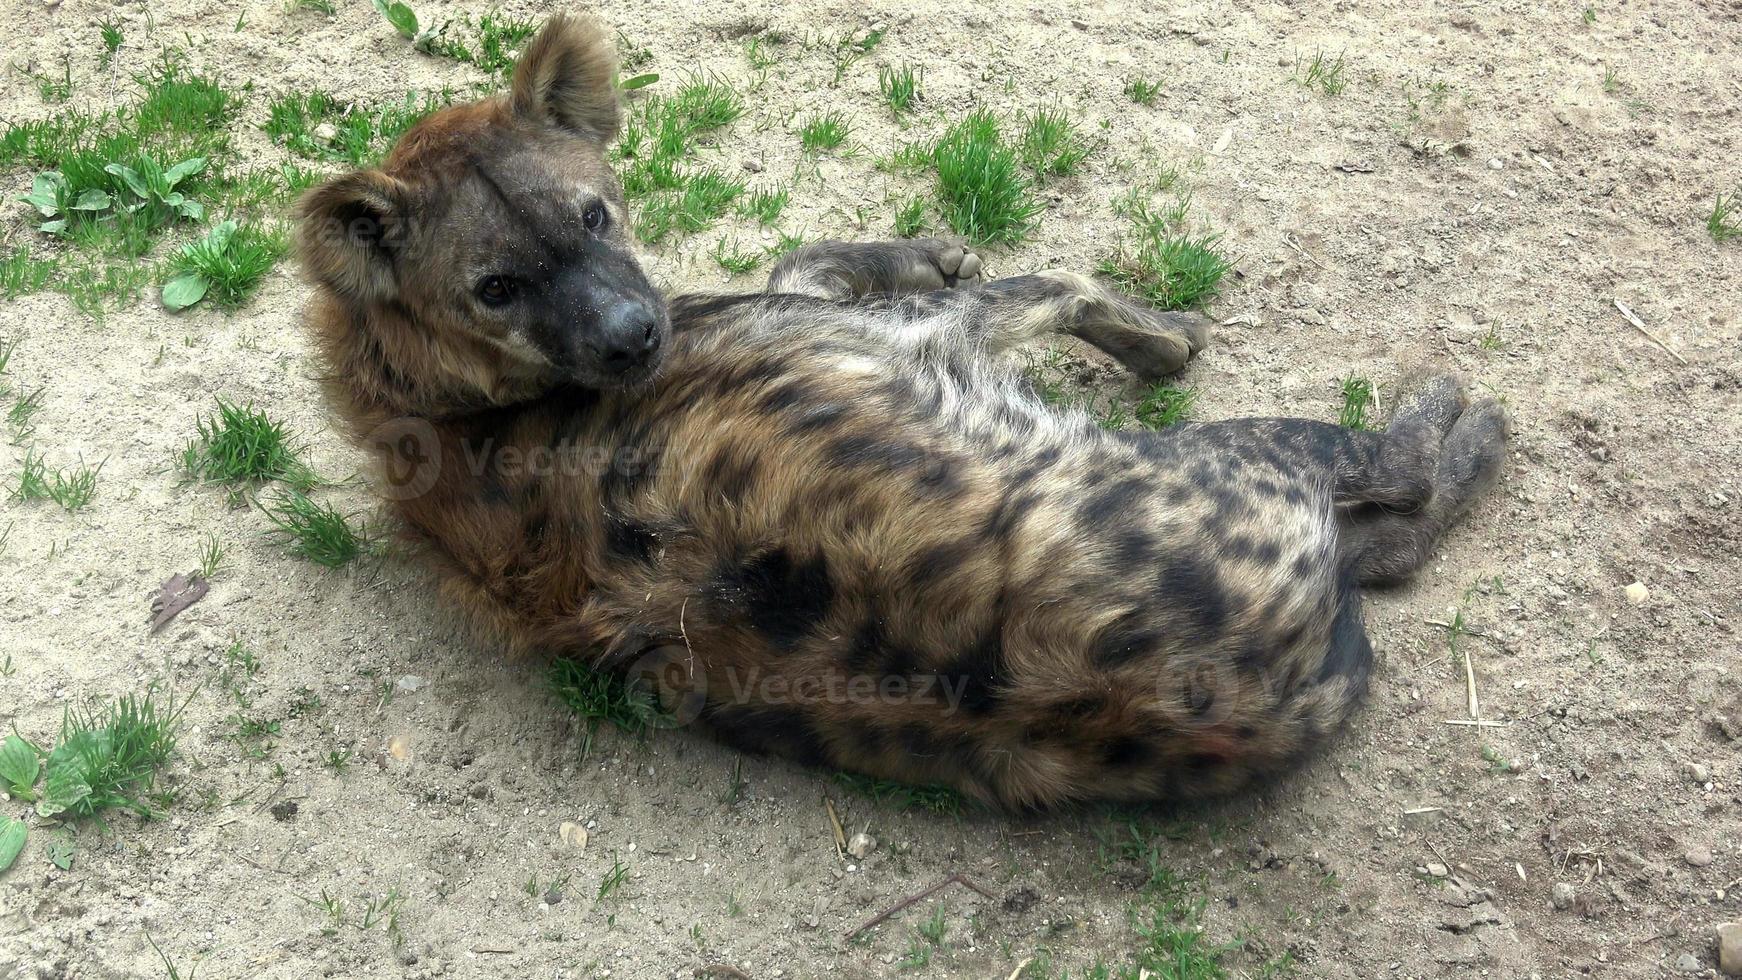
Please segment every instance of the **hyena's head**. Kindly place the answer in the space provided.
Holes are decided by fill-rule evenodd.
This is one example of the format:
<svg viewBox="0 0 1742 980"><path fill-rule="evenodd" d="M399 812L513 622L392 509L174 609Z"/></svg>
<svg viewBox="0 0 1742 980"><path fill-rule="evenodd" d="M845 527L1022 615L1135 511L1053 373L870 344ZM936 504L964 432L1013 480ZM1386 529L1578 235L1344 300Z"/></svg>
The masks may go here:
<svg viewBox="0 0 1742 980"><path fill-rule="evenodd" d="M596 23L558 14L527 47L506 95L437 112L405 133L381 167L341 176L309 192L300 204L299 250L305 271L322 292L310 320L335 372L368 389L382 407L437 413L482 404L506 404L570 385L600 388L636 384L652 373L670 330L664 302L637 264L623 194L605 154L619 126L614 51Z"/></svg>

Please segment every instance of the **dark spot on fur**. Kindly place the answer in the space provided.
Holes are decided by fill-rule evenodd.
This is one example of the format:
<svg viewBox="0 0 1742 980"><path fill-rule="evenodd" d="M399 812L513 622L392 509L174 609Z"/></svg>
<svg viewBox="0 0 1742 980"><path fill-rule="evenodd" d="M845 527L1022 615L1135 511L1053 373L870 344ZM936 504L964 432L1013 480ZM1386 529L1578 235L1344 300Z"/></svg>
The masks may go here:
<svg viewBox="0 0 1742 980"><path fill-rule="evenodd" d="M939 669L936 673L952 682L951 690L960 685L961 709L971 715L984 716L998 707L1004 696L1002 626L1001 622L994 622L973 646Z"/></svg>
<svg viewBox="0 0 1742 980"><path fill-rule="evenodd" d="M905 573L909 583L915 586L924 586L952 574L976 553L977 547L973 540L959 539L929 546L916 553L910 560Z"/></svg>
<svg viewBox="0 0 1742 980"><path fill-rule="evenodd" d="M1097 631L1091 642L1091 655L1095 666L1107 669L1120 667L1153 651L1162 638L1143 610L1131 610L1121 615Z"/></svg>
<svg viewBox="0 0 1742 980"><path fill-rule="evenodd" d="M721 742L746 753L785 757L813 767L826 767L830 762L818 730L800 709L789 707L726 705L710 703L704 709L701 716Z"/></svg>
<svg viewBox="0 0 1742 980"><path fill-rule="evenodd" d="M1155 553L1155 540L1147 531L1134 528L1124 528L1115 534L1112 555L1115 561L1123 567L1143 566L1153 562Z"/></svg>
<svg viewBox="0 0 1742 980"><path fill-rule="evenodd" d="M1103 746L1102 760L1105 765L1116 768L1129 768L1147 764L1153 760L1154 754L1153 747L1146 741L1140 738L1127 736L1111 739Z"/></svg>
<svg viewBox="0 0 1742 980"><path fill-rule="evenodd" d="M701 482L709 494L735 505L741 503L747 496L757 477L757 461L749 452L739 452L736 447L728 444L717 451L701 473Z"/></svg>
<svg viewBox="0 0 1742 980"><path fill-rule="evenodd" d="M1156 586L1159 601L1169 608L1182 611L1188 616L1197 632L1212 636L1221 632L1229 616L1228 599L1223 592L1219 575L1214 566L1190 555L1174 555L1160 563L1156 576Z"/></svg>
<svg viewBox="0 0 1742 980"><path fill-rule="evenodd" d="M1142 497L1150 486L1149 481L1137 478L1125 478L1092 494L1079 509L1078 516L1086 524L1097 526L1125 514L1134 503Z"/></svg>
<svg viewBox="0 0 1742 980"><path fill-rule="evenodd" d="M1345 593L1332 624L1330 644L1324 659L1315 675L1315 680L1322 683L1340 677L1346 679L1354 690L1360 691L1365 689L1372 666L1373 652L1361 619L1359 593L1352 588L1345 587Z"/></svg>
<svg viewBox="0 0 1742 980"><path fill-rule="evenodd" d="M835 592L826 559L821 555L796 562L785 548L777 548L758 555L719 576L714 592L716 597L741 606L750 625L767 636L776 645L789 648L813 632L834 601Z"/></svg>
<svg viewBox="0 0 1742 980"><path fill-rule="evenodd" d="M847 407L842 403L831 402L810 406L798 413L788 426L788 431L795 434L809 432L832 426L847 414Z"/></svg>
<svg viewBox="0 0 1742 980"><path fill-rule="evenodd" d="M855 434L842 437L831 442L826 451L831 463L845 468L870 467L892 472L919 466L925 459L925 452L916 446L885 441L871 436Z"/></svg>
<svg viewBox="0 0 1742 980"><path fill-rule="evenodd" d="M980 535L984 540L1001 541L1008 538L1027 515L1038 505L1042 498L1038 493L1027 493L1018 495L1004 497L991 511L981 529Z"/></svg>
<svg viewBox="0 0 1742 980"><path fill-rule="evenodd" d="M800 382L788 382L772 389L759 401L759 409L770 414L785 412L806 403L807 386Z"/></svg>
<svg viewBox="0 0 1742 980"><path fill-rule="evenodd" d="M658 544L657 537L642 523L627 518L607 514L605 521L605 542L608 553L616 558L641 562L649 562Z"/></svg>

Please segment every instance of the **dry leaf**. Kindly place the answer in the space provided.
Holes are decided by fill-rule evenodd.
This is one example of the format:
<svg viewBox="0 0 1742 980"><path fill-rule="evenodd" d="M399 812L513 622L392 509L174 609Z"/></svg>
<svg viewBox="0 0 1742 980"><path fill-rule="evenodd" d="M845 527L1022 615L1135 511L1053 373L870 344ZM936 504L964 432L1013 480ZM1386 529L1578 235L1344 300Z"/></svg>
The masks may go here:
<svg viewBox="0 0 1742 980"><path fill-rule="evenodd" d="M209 585L202 576L176 574L162 583L151 604L152 613L151 632L156 633L183 611L204 597L209 590Z"/></svg>

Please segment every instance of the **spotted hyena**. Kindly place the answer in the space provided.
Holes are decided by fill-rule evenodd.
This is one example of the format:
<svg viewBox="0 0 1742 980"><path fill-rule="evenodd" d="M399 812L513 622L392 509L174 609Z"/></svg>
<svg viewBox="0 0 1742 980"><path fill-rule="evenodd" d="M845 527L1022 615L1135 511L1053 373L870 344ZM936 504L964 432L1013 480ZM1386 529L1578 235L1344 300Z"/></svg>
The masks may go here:
<svg viewBox="0 0 1742 980"><path fill-rule="evenodd" d="M1086 277L1057 271L986 281L975 253L944 241L808 245L781 259L762 294L661 296L637 265L624 198L605 156L620 121L610 46L593 22L556 16L528 49L505 96L440 111L407 133L382 167L334 178L302 201L300 255L316 292L309 316L336 415L380 463L380 487L442 575L446 596L505 647L574 657L629 676L653 667L677 711L742 749L914 783L940 783L1011 808L1087 799L1149 799L1222 793L1287 768L1337 729L1363 696L1373 659L1360 614L1360 585L1407 579L1494 478L1504 450L1504 415L1445 377L1421 384L1381 433L1294 419L1239 419L1147 432L1111 432L1042 403L1001 352L1055 332L1082 338L1147 380L1177 371L1207 343L1206 319L1147 308Z"/></svg>

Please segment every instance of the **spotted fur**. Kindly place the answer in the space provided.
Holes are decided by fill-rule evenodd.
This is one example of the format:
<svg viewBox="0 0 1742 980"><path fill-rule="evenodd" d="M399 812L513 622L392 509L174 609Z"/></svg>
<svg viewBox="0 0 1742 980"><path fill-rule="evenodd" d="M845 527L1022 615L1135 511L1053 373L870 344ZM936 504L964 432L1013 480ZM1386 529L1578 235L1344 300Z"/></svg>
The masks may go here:
<svg viewBox="0 0 1742 980"><path fill-rule="evenodd" d="M913 783L942 783L1008 808L1042 807L1091 798L1136 800L1221 794L1288 768L1337 730L1359 703L1373 665L1357 587L1407 576L1493 477L1504 440L1504 417L1445 378L1428 384L1385 432L1354 432L1298 419L1237 420L1148 432L1111 432L1042 403L1000 351L1054 331L1080 336L1146 377L1178 370L1208 339L1202 317L1155 312L1083 277L1053 272L980 283L977 256L943 242L817 245L783 259L766 294L675 297L661 313L666 339L650 376L604 381L586 356L591 307L538 280L527 284L524 311L499 316L468 292L497 255L522 255L551 278L587 277L578 290L641 297L623 232L581 227L588 200L621 217L624 204L603 160L616 106L598 79L609 49L592 23L558 16L529 50L509 98L446 110L409 131L383 169L337 178L304 201L301 255L317 290L308 323L327 366L333 410L379 463L378 485L441 574L445 594L503 648L563 655L659 682L671 709L743 749Z"/></svg>

